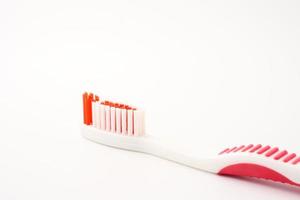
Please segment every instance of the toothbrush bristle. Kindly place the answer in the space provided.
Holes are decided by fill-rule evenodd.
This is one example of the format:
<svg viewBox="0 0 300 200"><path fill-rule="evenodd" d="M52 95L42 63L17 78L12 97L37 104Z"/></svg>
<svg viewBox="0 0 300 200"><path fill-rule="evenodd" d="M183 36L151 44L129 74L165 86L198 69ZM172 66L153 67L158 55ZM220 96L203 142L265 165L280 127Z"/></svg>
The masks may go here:
<svg viewBox="0 0 300 200"><path fill-rule="evenodd" d="M100 100L99 96L92 94L94 93L89 93L85 92L83 95L83 122L85 125L89 125L93 126L98 129L108 132L117 133L125 135L134 136L144 135L145 133L144 128L145 130L144 121L144 112L140 110L135 107L124 104L114 102L106 100Z"/></svg>

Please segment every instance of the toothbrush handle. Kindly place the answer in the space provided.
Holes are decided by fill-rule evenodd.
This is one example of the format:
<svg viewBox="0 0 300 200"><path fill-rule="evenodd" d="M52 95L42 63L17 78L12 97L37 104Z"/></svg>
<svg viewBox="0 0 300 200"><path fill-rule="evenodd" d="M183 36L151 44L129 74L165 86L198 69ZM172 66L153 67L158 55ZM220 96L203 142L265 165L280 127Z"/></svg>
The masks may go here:
<svg viewBox="0 0 300 200"><path fill-rule="evenodd" d="M300 187L300 157L293 153L289 153L285 150L280 150L276 147L272 148L270 146L254 145L243 145L239 147L228 148L221 152L218 157L220 165L216 168L215 172L221 175L243 176L260 178L265 179L271 180L277 182L285 183Z"/></svg>
<svg viewBox="0 0 300 200"><path fill-rule="evenodd" d="M141 152L167 159L181 164L201 170L222 175L247 176L261 178L289 184L300 187L300 157L293 153L289 153L285 150L280 150L276 147L272 149L270 146L254 145L243 145L239 147L229 148L226 149L214 157L208 158L202 158L198 153L193 150L187 152L183 149L166 141L164 143L162 140L147 136L136 137L130 136L125 136L117 134L111 134L99 130L94 127L84 125L81 132L84 137L92 141L114 147L129 150Z"/></svg>
<svg viewBox="0 0 300 200"><path fill-rule="evenodd" d="M270 180L277 182L285 183L300 187L300 157L293 153L289 153L285 150L280 150L276 147L272 149L270 146L254 145L242 145L238 147L228 148L215 157L207 158L202 158L198 156L192 156L188 153L183 153L182 151L171 145L161 145L160 143L153 142L149 144L150 149L145 151L145 152L182 164L198 169L222 175L241 176L252 177ZM174 147L172 148L166 148L168 147Z"/></svg>

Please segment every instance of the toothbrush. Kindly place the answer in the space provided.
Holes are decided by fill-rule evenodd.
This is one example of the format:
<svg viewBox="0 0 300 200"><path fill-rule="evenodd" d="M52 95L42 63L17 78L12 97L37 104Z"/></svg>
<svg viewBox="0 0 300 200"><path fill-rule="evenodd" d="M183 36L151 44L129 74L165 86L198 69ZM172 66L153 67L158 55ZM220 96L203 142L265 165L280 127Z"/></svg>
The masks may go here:
<svg viewBox="0 0 300 200"><path fill-rule="evenodd" d="M260 178L288 184L295 186L300 187L300 157L293 153L289 153L285 150L282 150L277 147L272 147L268 145L256 144L242 145L225 149L213 156L208 158L203 158L198 155L195 155L186 153L179 148L165 143L158 139L145 133L145 114L143 110L127 105L118 103L114 103L110 101L102 101L96 94L84 92L83 97L83 124L81 128L81 132L84 137L92 141L105 145L117 148L149 154L197 169L221 175L242 176Z"/></svg>

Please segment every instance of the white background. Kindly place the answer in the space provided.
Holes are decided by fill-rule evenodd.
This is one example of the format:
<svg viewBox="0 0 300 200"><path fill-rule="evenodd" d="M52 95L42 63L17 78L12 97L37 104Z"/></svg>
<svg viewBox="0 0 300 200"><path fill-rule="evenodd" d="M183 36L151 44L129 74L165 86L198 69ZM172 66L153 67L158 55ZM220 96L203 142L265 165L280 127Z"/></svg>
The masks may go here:
<svg viewBox="0 0 300 200"><path fill-rule="evenodd" d="M79 128L82 121L82 109L81 94L84 90L97 92L100 96L143 107L147 110L147 132L156 136L182 138L182 143L196 146L201 154L213 154L228 146L252 143L277 145L299 153L300 113L300 1L257 0L247 1L208 1L204 0L180 1L155 0L149 1L77 1L71 0L33 1L1 0L0 7L0 199L6 200L19 199L96 199L233 199L290 199L300 199L300 189L258 180L221 177L199 171L146 155L109 148L87 141L80 136Z"/></svg>

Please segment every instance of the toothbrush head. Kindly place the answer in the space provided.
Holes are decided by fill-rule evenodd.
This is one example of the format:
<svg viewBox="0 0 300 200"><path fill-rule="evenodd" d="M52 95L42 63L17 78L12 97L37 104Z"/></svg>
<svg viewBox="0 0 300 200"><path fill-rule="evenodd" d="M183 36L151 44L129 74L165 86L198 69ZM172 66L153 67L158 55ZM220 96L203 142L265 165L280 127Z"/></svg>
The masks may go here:
<svg viewBox="0 0 300 200"><path fill-rule="evenodd" d="M100 99L99 96L92 94L94 93L88 93L86 92L82 94L83 100L83 122L85 125L92 126L99 129L103 131L119 134L131 136L140 136L145 134L145 117L144 111L141 110L129 105Z"/></svg>

